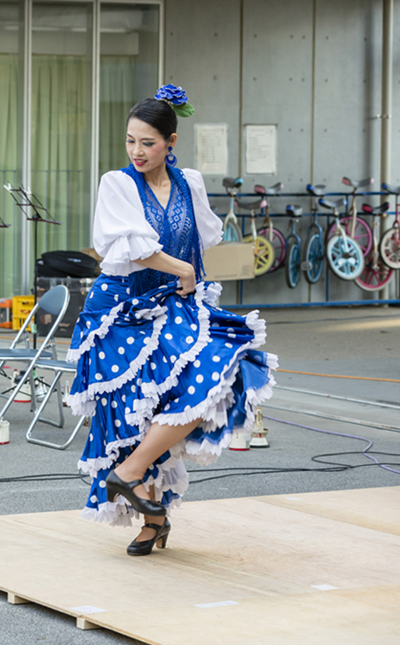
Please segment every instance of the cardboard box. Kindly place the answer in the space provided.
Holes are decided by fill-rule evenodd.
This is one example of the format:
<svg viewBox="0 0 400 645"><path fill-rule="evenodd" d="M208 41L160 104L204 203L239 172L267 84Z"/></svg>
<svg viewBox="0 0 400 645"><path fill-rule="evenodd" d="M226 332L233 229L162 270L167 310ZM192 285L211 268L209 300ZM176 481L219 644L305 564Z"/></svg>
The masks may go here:
<svg viewBox="0 0 400 645"><path fill-rule="evenodd" d="M253 244L249 243L229 243L223 242L216 246L206 250L204 256L204 265L206 276L206 280L224 281L229 280L241 280L254 278L254 255Z"/></svg>

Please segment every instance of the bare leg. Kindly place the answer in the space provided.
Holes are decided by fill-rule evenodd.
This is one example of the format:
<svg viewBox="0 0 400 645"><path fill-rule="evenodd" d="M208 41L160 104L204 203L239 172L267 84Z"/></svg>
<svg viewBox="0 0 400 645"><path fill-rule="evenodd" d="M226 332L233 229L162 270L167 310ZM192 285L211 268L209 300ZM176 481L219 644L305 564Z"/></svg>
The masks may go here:
<svg viewBox="0 0 400 645"><path fill-rule="evenodd" d="M176 426L162 425L156 423L152 424L144 439L128 458L114 470L122 480L128 482L138 479L142 479L149 466L159 457L183 439L195 429L199 424L202 419L197 419L188 424ZM143 484L135 488L135 494L145 499L150 499L154 498L154 490L150 489L150 495L146 490ZM137 541L152 539L155 534L154 530L146 528L136 538ZM164 523L164 517L145 516L145 523L151 522L160 525Z"/></svg>

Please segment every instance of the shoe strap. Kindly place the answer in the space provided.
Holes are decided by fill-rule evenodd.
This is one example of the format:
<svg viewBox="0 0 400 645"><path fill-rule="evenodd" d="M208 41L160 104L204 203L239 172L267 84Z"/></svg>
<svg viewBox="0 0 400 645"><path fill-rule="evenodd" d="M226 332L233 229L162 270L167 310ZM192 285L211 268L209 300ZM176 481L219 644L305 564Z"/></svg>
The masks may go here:
<svg viewBox="0 0 400 645"><path fill-rule="evenodd" d="M127 484L132 488L134 488L138 486L143 484L143 480L139 479L140 480L136 480L128 482L123 482Z"/></svg>
<svg viewBox="0 0 400 645"><path fill-rule="evenodd" d="M156 530L157 532L162 528L165 526L165 521L164 524L160 525L153 523L149 523L145 524L142 528L150 528Z"/></svg>

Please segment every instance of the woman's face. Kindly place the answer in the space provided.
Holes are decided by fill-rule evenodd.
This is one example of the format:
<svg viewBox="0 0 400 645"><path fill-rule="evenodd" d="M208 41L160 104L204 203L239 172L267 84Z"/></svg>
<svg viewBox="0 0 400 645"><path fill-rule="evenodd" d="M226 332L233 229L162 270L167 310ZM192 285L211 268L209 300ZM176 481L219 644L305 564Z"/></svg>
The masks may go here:
<svg viewBox="0 0 400 645"><path fill-rule="evenodd" d="M136 118L132 118L129 122L127 127L126 148L129 157L136 170L140 172L147 173L156 169L165 164L165 160L169 146L175 147L177 135L172 133L170 141L166 141L159 131L147 123Z"/></svg>

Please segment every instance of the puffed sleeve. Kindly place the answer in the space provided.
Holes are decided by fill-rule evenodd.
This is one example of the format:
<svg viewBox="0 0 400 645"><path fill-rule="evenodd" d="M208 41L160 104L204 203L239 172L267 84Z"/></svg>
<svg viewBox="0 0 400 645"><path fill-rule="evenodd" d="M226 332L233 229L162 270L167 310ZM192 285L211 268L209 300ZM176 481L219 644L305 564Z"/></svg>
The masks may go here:
<svg viewBox="0 0 400 645"><path fill-rule="evenodd" d="M192 197L195 216L198 231L201 238L204 250L216 245L222 240L222 224L221 220L210 208L206 190L203 178L199 171L192 169L182 169L191 190Z"/></svg>
<svg viewBox="0 0 400 645"><path fill-rule="evenodd" d="M113 275L127 275L132 272L145 269L140 265L133 262L137 259L146 259L154 253L162 251L162 245L158 242L159 236L146 220L136 185L132 178L121 171L111 171L103 175L100 183L94 221L93 241L95 250L103 259L100 265L105 273Z"/></svg>

